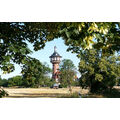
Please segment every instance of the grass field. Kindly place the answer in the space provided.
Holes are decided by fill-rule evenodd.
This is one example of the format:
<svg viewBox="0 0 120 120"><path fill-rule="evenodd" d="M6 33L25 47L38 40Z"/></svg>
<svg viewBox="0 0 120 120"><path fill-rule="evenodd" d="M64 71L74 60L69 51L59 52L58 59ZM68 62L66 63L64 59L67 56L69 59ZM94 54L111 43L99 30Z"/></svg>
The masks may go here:
<svg viewBox="0 0 120 120"><path fill-rule="evenodd" d="M69 89L67 88L62 88L56 89L48 88L42 87L44 88L4 88L4 90L6 90L8 92L9 96L5 98L56 98L60 96L69 94ZM72 92L80 92L82 94L87 94L88 92L88 90L82 89L79 87L73 87L72 90Z"/></svg>
<svg viewBox="0 0 120 120"><path fill-rule="evenodd" d="M57 98L61 97L63 98L70 97L70 93L68 88L63 88L55 89L44 87L40 87L42 88L4 88L4 90L8 92L9 96L3 98ZM94 98L120 98L120 87L116 86L118 87L114 87L114 89L111 93L97 94L89 94L88 95L89 91L88 89L83 89L79 87L72 87L72 93L78 94L76 93L81 92L79 93L83 96L81 97Z"/></svg>

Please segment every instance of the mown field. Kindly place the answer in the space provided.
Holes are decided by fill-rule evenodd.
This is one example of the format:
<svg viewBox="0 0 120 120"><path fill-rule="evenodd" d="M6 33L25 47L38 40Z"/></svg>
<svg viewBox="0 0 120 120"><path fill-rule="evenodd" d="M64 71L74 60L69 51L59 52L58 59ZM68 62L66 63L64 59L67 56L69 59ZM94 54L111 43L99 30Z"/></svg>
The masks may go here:
<svg viewBox="0 0 120 120"><path fill-rule="evenodd" d="M69 94L69 89L67 88L62 88L56 89L48 88L42 87L44 88L4 88L4 90L6 90L8 92L9 96L5 98L57 98L57 97ZM82 94L87 94L88 92L88 90L82 89L79 87L72 87L72 92L80 92Z"/></svg>

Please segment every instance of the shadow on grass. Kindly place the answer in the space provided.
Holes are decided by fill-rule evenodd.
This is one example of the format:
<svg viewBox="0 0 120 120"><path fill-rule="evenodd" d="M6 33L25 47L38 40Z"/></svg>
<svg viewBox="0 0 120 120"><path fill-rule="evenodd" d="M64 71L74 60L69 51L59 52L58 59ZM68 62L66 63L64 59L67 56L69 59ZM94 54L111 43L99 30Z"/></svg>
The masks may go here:
<svg viewBox="0 0 120 120"><path fill-rule="evenodd" d="M74 93L62 95L58 96L58 98L80 98L79 94L77 93L79 92L74 92Z"/></svg>
<svg viewBox="0 0 120 120"><path fill-rule="evenodd" d="M111 90L107 90L101 93L89 93L88 96L83 96L83 98L120 98L120 90L118 89L113 89L110 91Z"/></svg>
<svg viewBox="0 0 120 120"><path fill-rule="evenodd" d="M116 89L112 89L111 91L106 91L103 93L104 97L111 98L120 98L120 90Z"/></svg>
<svg viewBox="0 0 120 120"><path fill-rule="evenodd" d="M79 93L77 92L70 94L59 96L59 98L120 98L120 89L112 89L110 92L109 90L102 92L104 93L92 93L81 95L77 94Z"/></svg>
<svg viewBox="0 0 120 120"><path fill-rule="evenodd" d="M72 94L58 93L14 93L14 95L11 95L4 98L120 98L120 89L113 88L110 92L110 90L105 91L101 93L96 93L92 94L94 93L90 93L82 95L81 96L78 92L70 93Z"/></svg>
<svg viewBox="0 0 120 120"><path fill-rule="evenodd" d="M8 98L57 98L59 96L64 95L66 94L60 93L13 93L17 95L12 95L5 97Z"/></svg>

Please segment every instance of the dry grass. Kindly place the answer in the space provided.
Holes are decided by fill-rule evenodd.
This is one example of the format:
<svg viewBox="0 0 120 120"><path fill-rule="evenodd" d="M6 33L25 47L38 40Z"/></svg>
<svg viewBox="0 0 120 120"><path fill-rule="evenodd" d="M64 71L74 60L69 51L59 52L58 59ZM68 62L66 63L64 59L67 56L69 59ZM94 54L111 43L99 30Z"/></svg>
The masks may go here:
<svg viewBox="0 0 120 120"><path fill-rule="evenodd" d="M41 87L43 88L4 88L4 90L6 90L8 92L9 96L5 98L57 98L63 96L67 96L71 95L69 93L69 89L67 88L62 88L56 89ZM83 89L80 87L72 87L72 91L73 93L77 92L81 92L79 93L84 96L85 94L85 96L88 95L88 96L86 97L91 98L102 98L111 97L109 98L113 97L112 98L116 97L120 98L120 86L116 86L115 85L114 90L111 94L106 93L104 96L104 94L98 95L100 94L88 94L89 92L89 90L87 89ZM116 89L117 91L117 92L115 91Z"/></svg>
<svg viewBox="0 0 120 120"><path fill-rule="evenodd" d="M4 88L4 90L6 90L8 92L9 96L5 98L57 98L58 96L65 95L69 94L69 89L67 88L51 89L52 88ZM88 90L82 89L79 87L72 87L72 92L80 92L82 94L87 94L88 92Z"/></svg>

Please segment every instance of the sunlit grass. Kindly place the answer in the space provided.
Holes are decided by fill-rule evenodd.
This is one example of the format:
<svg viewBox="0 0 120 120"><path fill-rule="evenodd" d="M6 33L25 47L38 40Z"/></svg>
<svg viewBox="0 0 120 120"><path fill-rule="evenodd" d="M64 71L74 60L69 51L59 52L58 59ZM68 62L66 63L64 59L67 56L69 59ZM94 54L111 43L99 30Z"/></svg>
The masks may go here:
<svg viewBox="0 0 120 120"><path fill-rule="evenodd" d="M69 92L69 88L64 88L54 89L46 87L41 87L43 88L4 88L4 90L8 92L9 96L6 96L6 98L33 98L120 98L120 87L114 87L114 88L111 92L109 91L104 91L106 92L99 94L101 93L89 93L89 90L87 89L83 89L80 87L72 87L72 93Z"/></svg>
<svg viewBox="0 0 120 120"><path fill-rule="evenodd" d="M29 98L34 97L38 97L38 98L40 97L47 98L45 97L50 98L57 98L58 96L65 95L69 94L69 88L62 88L56 89L41 87L43 88L4 88L9 94L8 98L9 97L15 98L19 97L17 98L22 97L20 98L25 97L27 98L28 96ZM84 91L79 88L81 87L72 87L72 91L75 92L79 92L81 90L83 93ZM86 90L85 91L86 93Z"/></svg>

